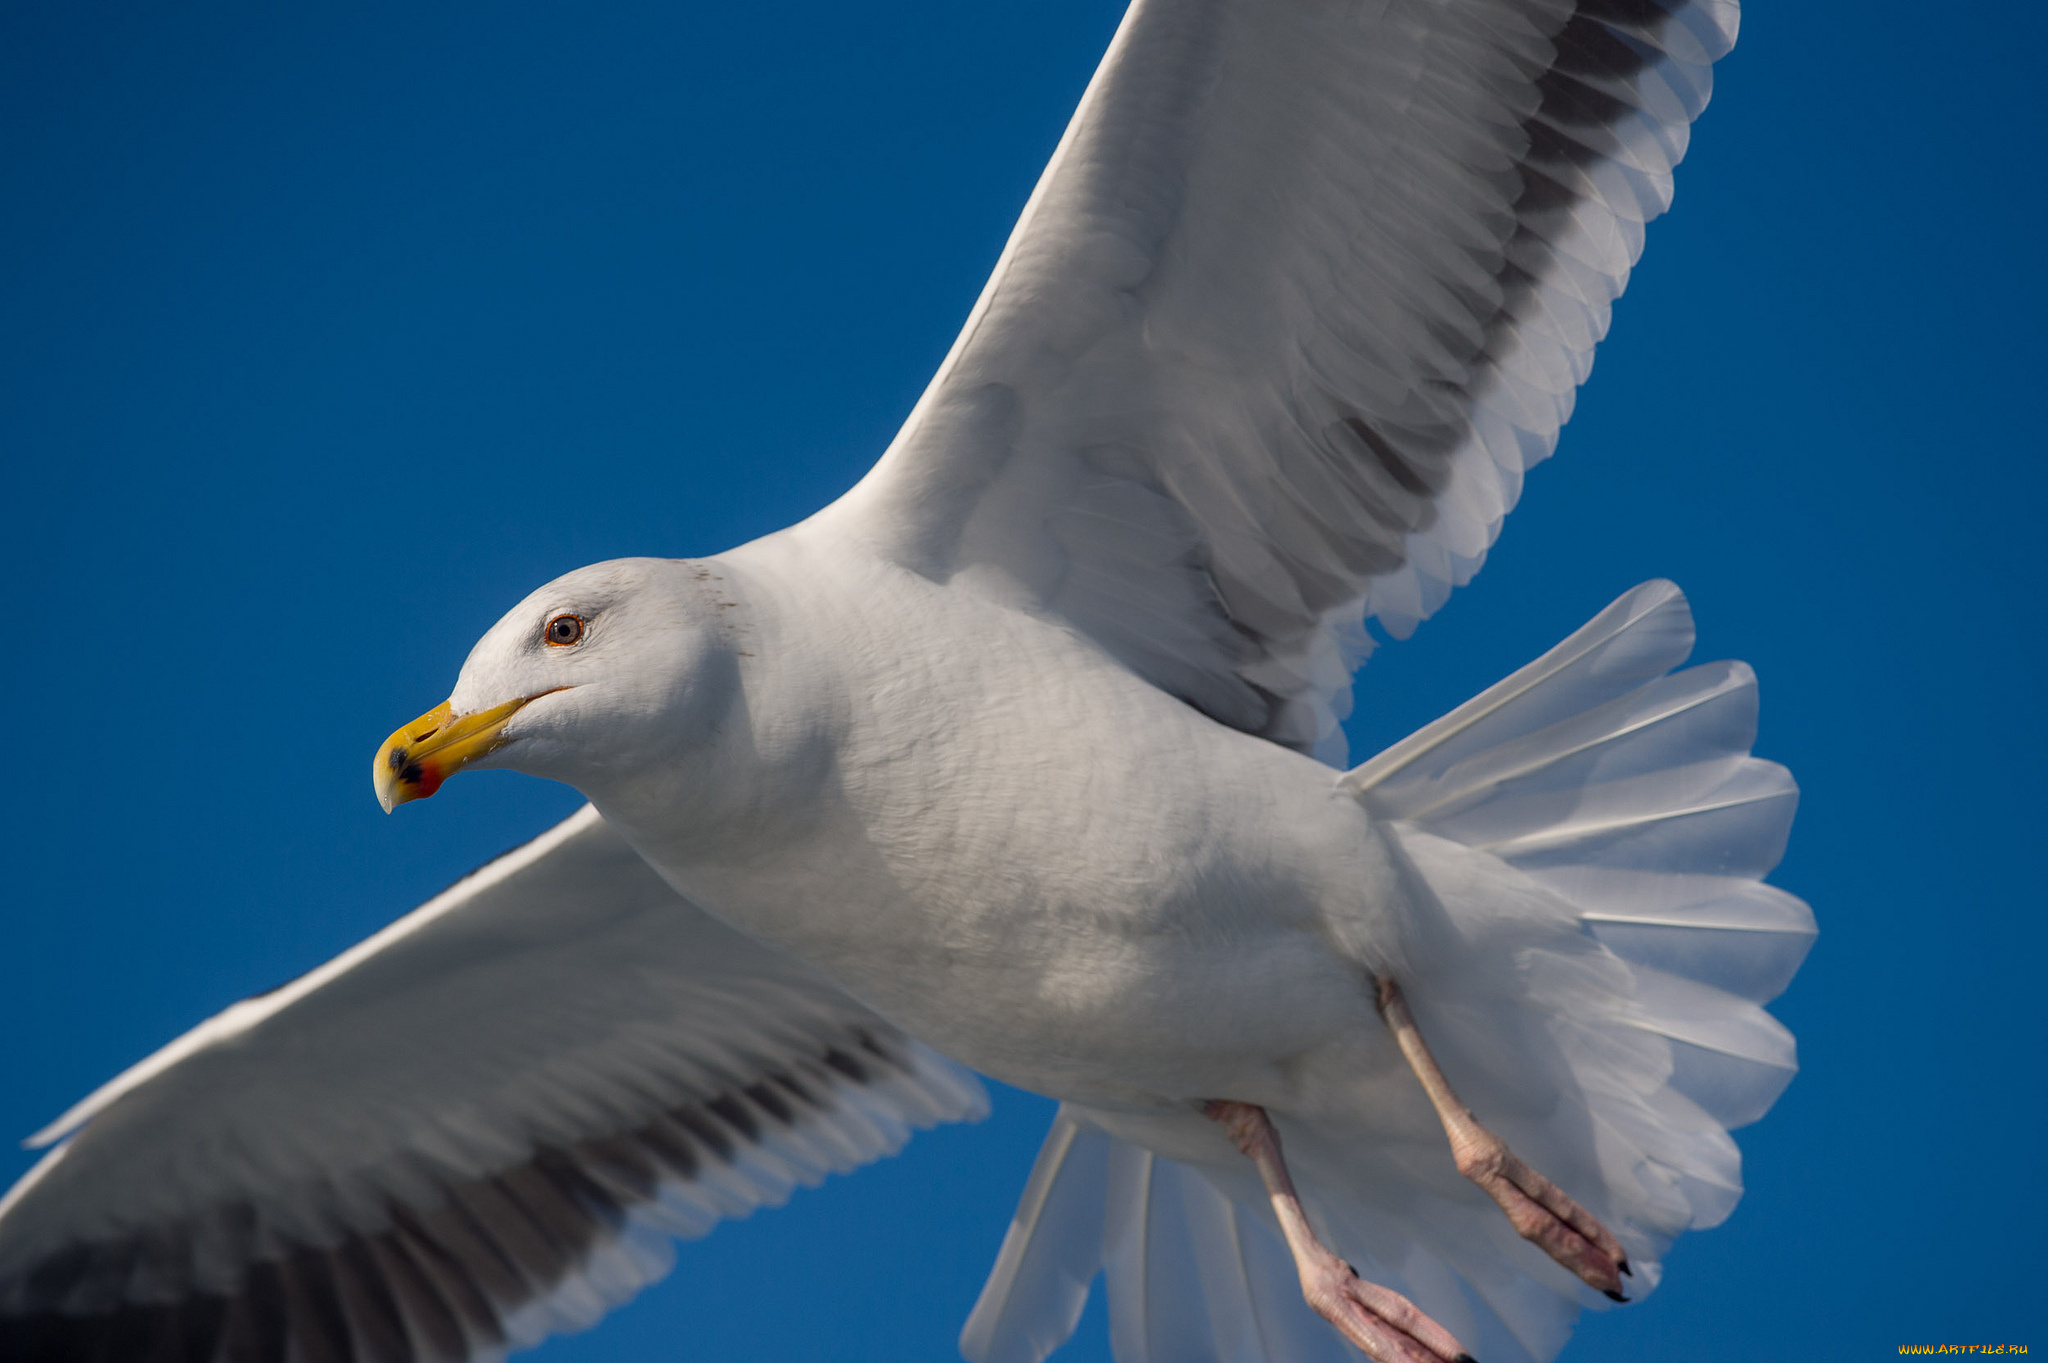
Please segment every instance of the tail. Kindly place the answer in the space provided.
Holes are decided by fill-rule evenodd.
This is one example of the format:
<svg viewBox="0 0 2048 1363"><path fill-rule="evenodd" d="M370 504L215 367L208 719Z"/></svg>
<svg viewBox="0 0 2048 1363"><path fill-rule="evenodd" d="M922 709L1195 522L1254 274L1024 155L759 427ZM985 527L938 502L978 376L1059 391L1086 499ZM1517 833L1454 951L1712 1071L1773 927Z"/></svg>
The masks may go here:
<svg viewBox="0 0 2048 1363"><path fill-rule="evenodd" d="M1798 791L1786 768L1751 757L1758 707L1755 674L1742 662L1712 663L1665 676L1690 654L1694 636L1690 609L1676 585L1658 580L1636 588L1537 661L1353 771L1343 780L1377 814L1496 857L1569 902L1587 932L1630 966L1641 1027L1671 1042L1671 1088L1730 1129L1758 1120L1797 1070L1791 1035L1760 1007L1785 989L1817 934L1805 902L1760 881L1782 857ZM1698 1194L1696 1228L1716 1224L1733 1208L1738 1182L1721 1195Z"/></svg>
<svg viewBox="0 0 2048 1363"><path fill-rule="evenodd" d="M1624 1239L1642 1291L1654 1285L1663 1252L1680 1231L1717 1225L1741 1196L1740 1156L1727 1130L1758 1119L1795 1072L1792 1036L1761 1008L1788 984L1816 934L1805 903L1760 881L1781 857L1797 790L1784 768L1749 757L1757 716L1755 676L1740 662L1677 671L1694 643L1690 611L1675 585L1653 581L1630 592L1544 656L1341 779L1393 832L1395 845L1436 895L1460 945L1439 962L1418 961L1417 1015L1463 1098L1533 1164L1550 1172ZM1261 1210L1238 1205L1246 1185L1168 1160L1088 1125L1085 1111L1063 1107L960 1345L973 1363L1036 1363L1069 1335L1097 1271L1108 1277L1113 1342L1119 1363L1318 1363L1357 1357L1301 1303L1289 1257ZM1407 1293L1487 1359L1547 1359L1561 1347L1580 1306L1605 1304L1562 1279L1497 1218L1411 1187L1389 1191L1404 1174L1306 1134L1296 1172L1327 1230L1368 1276Z"/></svg>

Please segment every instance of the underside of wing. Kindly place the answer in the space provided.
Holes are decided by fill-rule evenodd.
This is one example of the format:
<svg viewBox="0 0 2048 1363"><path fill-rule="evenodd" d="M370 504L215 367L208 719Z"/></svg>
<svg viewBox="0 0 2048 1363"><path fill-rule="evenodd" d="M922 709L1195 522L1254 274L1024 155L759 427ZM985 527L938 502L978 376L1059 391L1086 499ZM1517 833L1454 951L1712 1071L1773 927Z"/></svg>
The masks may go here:
<svg viewBox="0 0 2048 1363"><path fill-rule="evenodd" d="M1733 0L1139 0L1131 9L959 340L895 443L864 482L812 524L860 538L914 569L1064 618L1156 684L1230 724L1336 760L1351 671L1368 647L1365 618L1402 637L1479 568L1531 465L1550 454L1653 218L1670 204L1671 176L1737 25Z"/></svg>
<svg viewBox="0 0 2048 1363"><path fill-rule="evenodd" d="M980 1116L986 1101L976 1079L892 1028L803 967L723 927L679 898L590 809L487 867L353 951L279 991L237 1005L103 1088L45 1135L65 1138L0 1204L0 1356L15 1363L334 1360L338 1363L445 1363L492 1356L590 1321L667 1269L673 1236L689 1236L900 1148L912 1127Z"/></svg>

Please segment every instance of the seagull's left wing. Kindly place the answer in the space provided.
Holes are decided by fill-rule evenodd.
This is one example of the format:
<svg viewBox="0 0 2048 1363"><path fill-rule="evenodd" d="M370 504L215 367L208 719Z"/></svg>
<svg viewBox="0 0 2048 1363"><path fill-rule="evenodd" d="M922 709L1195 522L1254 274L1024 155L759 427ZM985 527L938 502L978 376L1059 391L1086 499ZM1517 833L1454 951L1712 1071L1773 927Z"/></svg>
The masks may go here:
<svg viewBox="0 0 2048 1363"><path fill-rule="evenodd" d="M589 807L539 839L499 859L345 955L281 990L236 1005L102 1088L37 1140L65 1139L0 1202L0 1357L11 1363L287 1363L447 1363L492 1356L590 1320L667 1269L670 1235L694 1236L823 1177L896 1151L913 1127L980 1116L986 1100L974 1077L905 1036L804 967L721 926L675 895Z"/></svg>
<svg viewBox="0 0 2048 1363"><path fill-rule="evenodd" d="M1530 465L1550 453L1652 219L1670 203L1671 175L1736 27L1733 0L1135 0L956 345L890 450L860 486L813 522L817 530L854 535L919 573L968 584L1072 624L1148 679L1226 723L1333 759L1365 615L1403 636L1478 568Z"/></svg>

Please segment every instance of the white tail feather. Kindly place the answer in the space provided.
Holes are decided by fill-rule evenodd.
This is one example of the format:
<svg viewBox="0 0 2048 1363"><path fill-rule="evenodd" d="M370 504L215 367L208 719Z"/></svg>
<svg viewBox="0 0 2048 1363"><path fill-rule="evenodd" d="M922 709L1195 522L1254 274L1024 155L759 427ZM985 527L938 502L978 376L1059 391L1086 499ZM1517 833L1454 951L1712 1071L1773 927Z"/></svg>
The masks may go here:
<svg viewBox="0 0 2048 1363"><path fill-rule="evenodd" d="M1071 1335L1102 1260L1112 1137L1081 1124L1063 1106L1045 1139L994 1267L960 1335L959 1350L972 1363L1039 1363Z"/></svg>

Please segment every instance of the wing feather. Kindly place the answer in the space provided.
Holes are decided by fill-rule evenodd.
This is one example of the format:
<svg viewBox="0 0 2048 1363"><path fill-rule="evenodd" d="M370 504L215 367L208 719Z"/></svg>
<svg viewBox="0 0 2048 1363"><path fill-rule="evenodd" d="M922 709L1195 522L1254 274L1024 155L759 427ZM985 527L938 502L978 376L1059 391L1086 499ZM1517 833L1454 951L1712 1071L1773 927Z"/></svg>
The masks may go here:
<svg viewBox="0 0 2048 1363"><path fill-rule="evenodd" d="M810 533L854 535L915 570L1063 618L1148 679L1226 723L1337 760L1351 671L1368 647L1365 618L1402 637L1480 567L1531 466L1550 454L1652 219L1670 204L1672 172L1711 90L1711 64L1733 44L1736 7L1718 0L1141 0L1131 8L959 340L888 453L859 487L812 522Z"/></svg>
<svg viewBox="0 0 2048 1363"><path fill-rule="evenodd" d="M39 1138L60 1143L0 1202L0 1357L32 1363L111 1359L447 1363L491 1357L593 1320L669 1267L671 1236L690 1236L902 1147L912 1127L979 1116L986 1104L977 1080L892 1028L807 969L719 925L676 896L588 807L549 834L493 863L366 943L282 990L236 1005L102 1088Z"/></svg>

